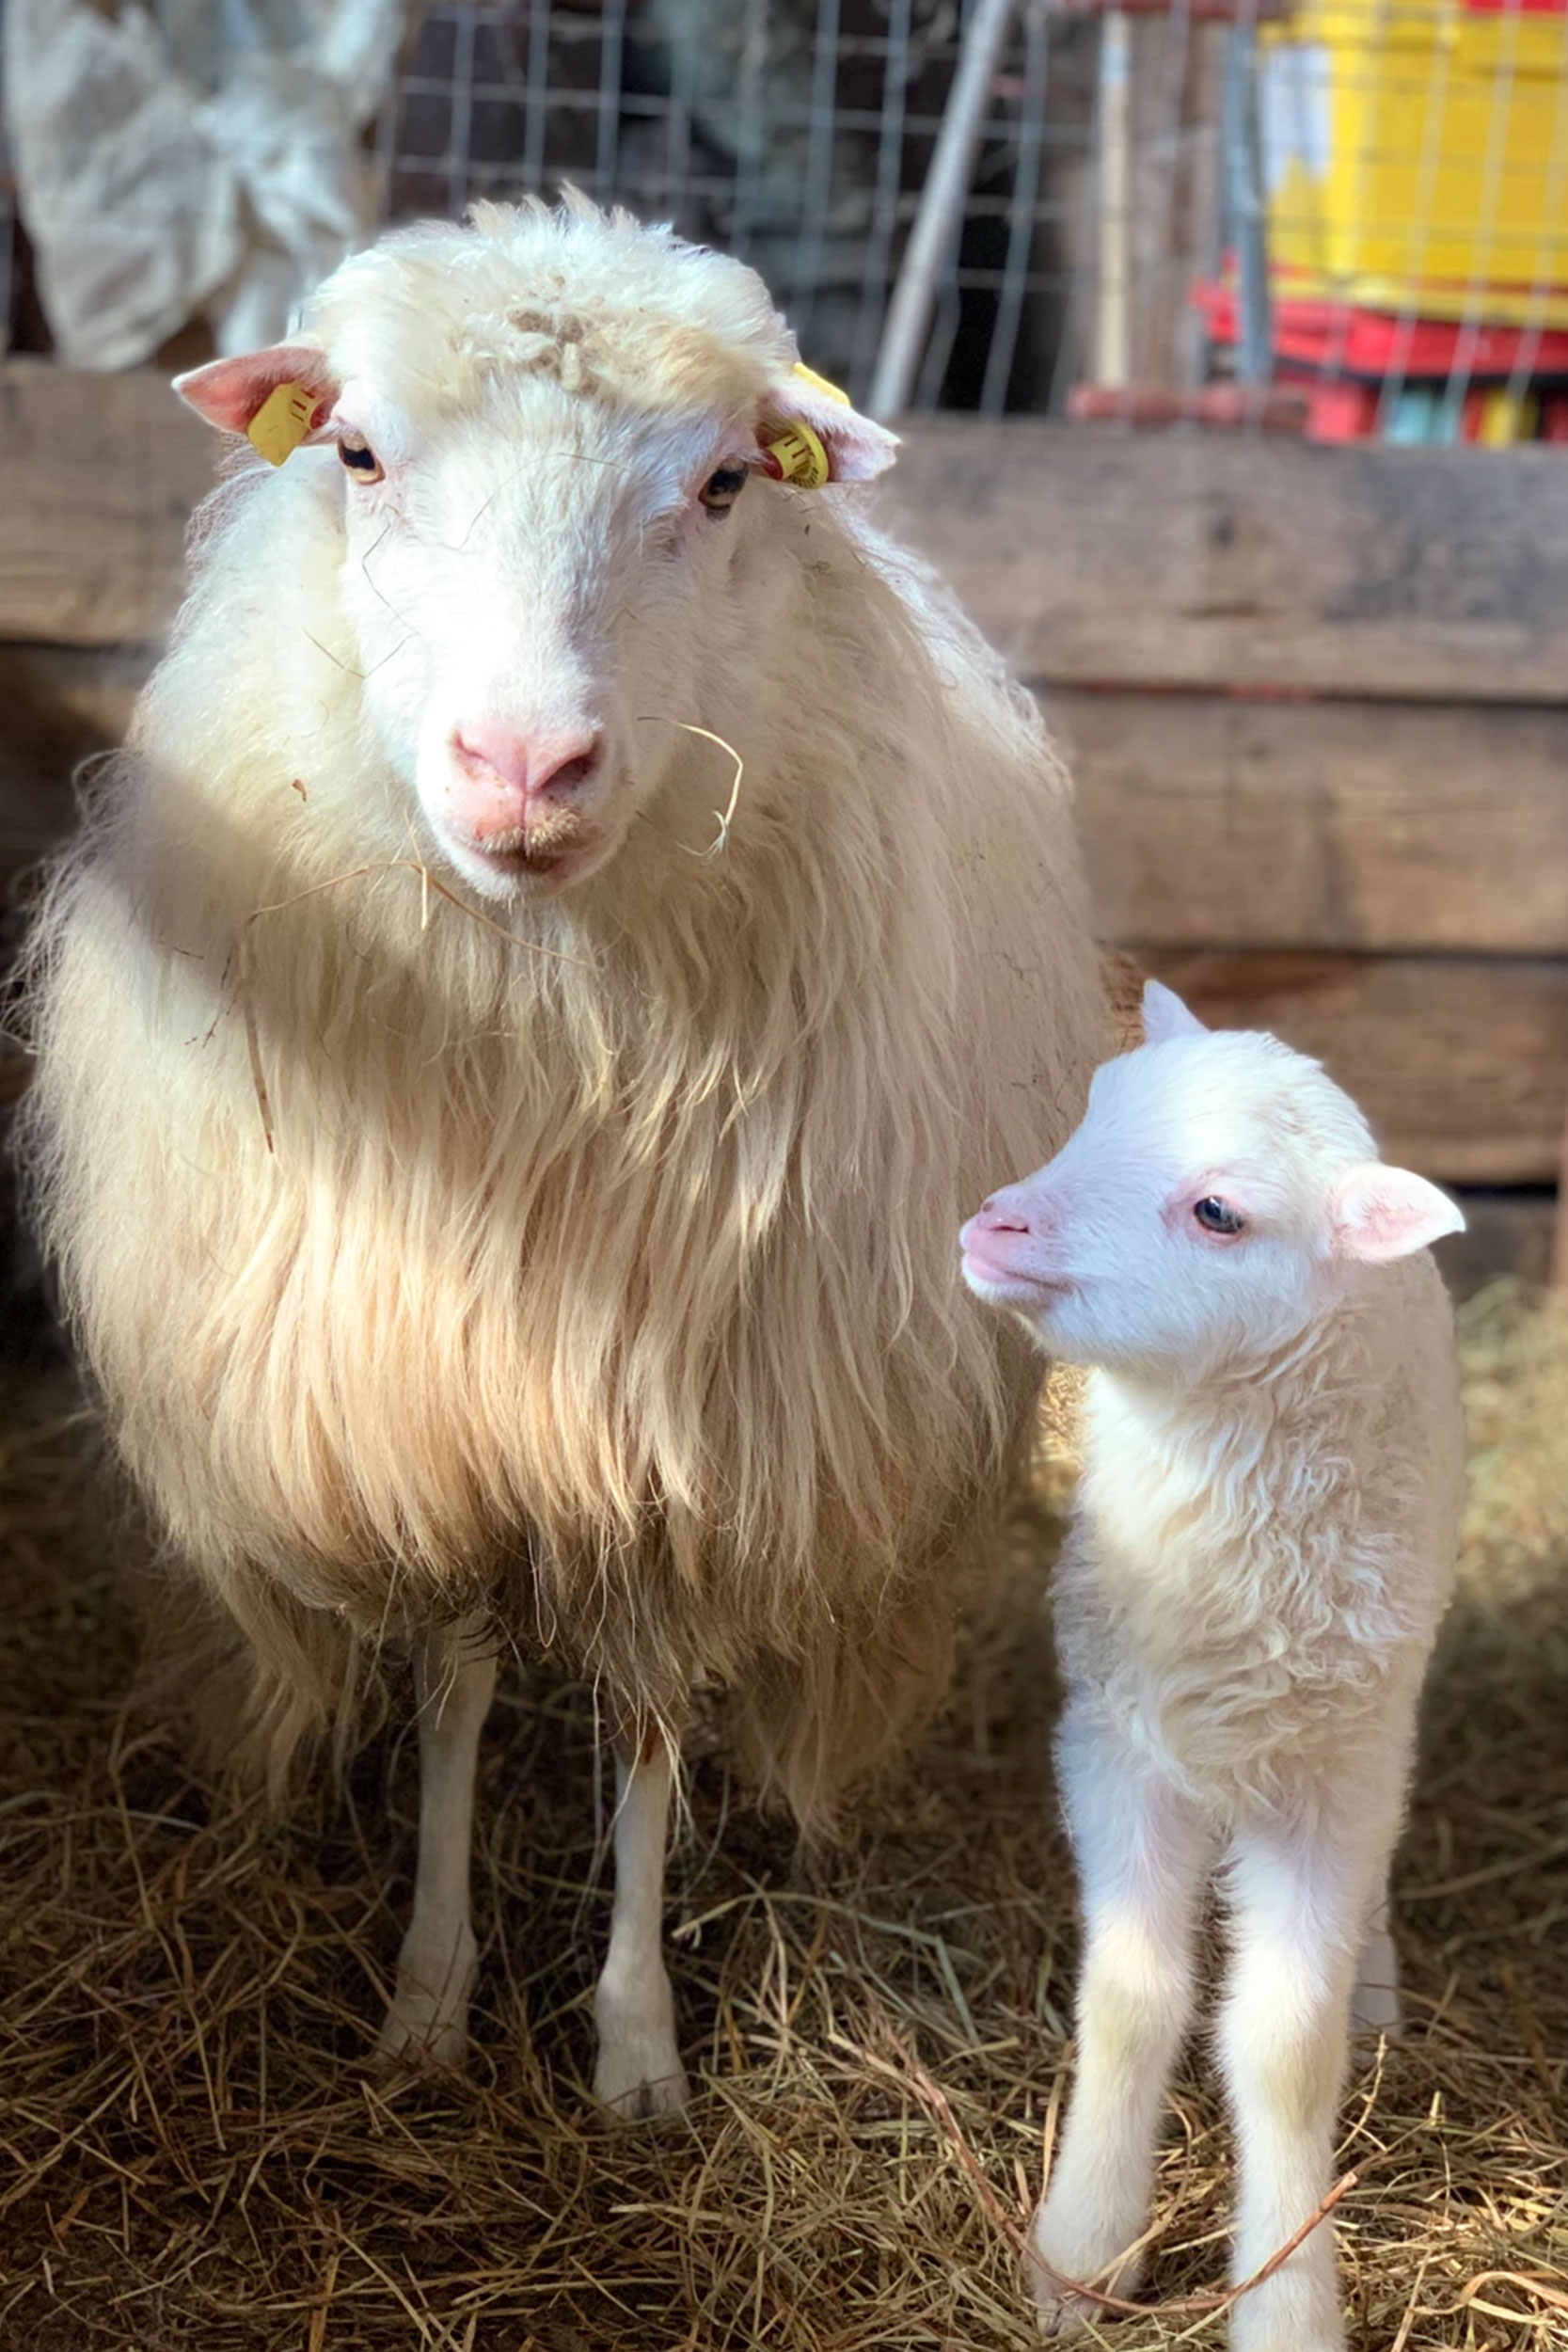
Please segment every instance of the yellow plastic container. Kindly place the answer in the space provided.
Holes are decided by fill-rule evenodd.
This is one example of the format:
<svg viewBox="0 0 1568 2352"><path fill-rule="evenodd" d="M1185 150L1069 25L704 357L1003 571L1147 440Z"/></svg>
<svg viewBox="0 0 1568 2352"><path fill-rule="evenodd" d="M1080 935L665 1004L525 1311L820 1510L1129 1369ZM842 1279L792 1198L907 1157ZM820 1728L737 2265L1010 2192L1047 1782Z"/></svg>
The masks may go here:
<svg viewBox="0 0 1568 2352"><path fill-rule="evenodd" d="M1278 293L1452 320L1470 316L1511 325L1568 326L1568 4L1478 8L1455 0L1307 0L1291 18L1259 32L1259 64L1270 259Z"/></svg>

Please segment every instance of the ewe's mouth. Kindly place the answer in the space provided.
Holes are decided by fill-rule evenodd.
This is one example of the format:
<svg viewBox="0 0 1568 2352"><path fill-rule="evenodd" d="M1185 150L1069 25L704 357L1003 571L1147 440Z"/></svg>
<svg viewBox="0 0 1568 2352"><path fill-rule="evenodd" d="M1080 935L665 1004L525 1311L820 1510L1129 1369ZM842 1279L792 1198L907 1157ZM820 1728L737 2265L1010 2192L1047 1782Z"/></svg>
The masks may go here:
<svg viewBox="0 0 1568 2352"><path fill-rule="evenodd" d="M483 842L449 834L449 848L456 865L483 888L487 884L506 895L532 884L561 886L594 863L604 845L600 830L574 814L546 818L537 826L490 836Z"/></svg>
<svg viewBox="0 0 1568 2352"><path fill-rule="evenodd" d="M572 862L573 850L565 847L550 848L522 845L513 849L498 849L490 844L482 848L476 847L473 852L486 866L502 875L543 878L554 876Z"/></svg>

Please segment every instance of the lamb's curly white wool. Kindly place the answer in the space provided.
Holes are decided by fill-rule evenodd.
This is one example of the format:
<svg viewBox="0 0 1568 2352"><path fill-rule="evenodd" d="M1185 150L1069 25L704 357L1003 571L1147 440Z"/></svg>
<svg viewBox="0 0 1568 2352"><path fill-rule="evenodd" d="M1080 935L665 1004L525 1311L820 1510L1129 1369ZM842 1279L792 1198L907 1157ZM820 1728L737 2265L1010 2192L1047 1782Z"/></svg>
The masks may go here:
<svg viewBox="0 0 1568 2352"><path fill-rule="evenodd" d="M1125 2295L1137 2275L1164 2082L1192 2013L1196 1915L1216 1864L1233 1936L1219 2043L1236 2122L1240 2182L1233 2276L1247 2280L1315 2213L1329 2188L1334 2128L1350 2025L1394 2034L1400 2023L1395 1958L1385 1914L1388 1861L1402 1820L1422 1672L1450 1588L1465 1440L1450 1310L1426 1245L1463 1222L1450 1201L1418 1176L1379 1164L1365 1120L1318 1066L1264 1035L1207 1032L1168 991L1148 983L1143 1045L1096 1073L1085 1120L1050 1166L992 1196L962 1233L970 1287L1016 1313L1052 1353L1086 1366L1083 1482L1054 1602L1069 1696L1058 1738L1059 1780L1080 1870L1085 1928L1076 2081L1047 2192L1035 2221L1036 2294L1048 2334L1064 2331L1094 2308L1068 2281ZM1323 2225L1233 2310L1236 2352L1338 2352L1344 2342L1330 2232Z"/></svg>
<svg viewBox="0 0 1568 2352"><path fill-rule="evenodd" d="M471 226L405 230L347 263L320 294L297 343L198 371L182 389L217 424L303 440L278 468L243 462L204 512L180 628L42 917L36 969L35 1195L125 1459L258 1667L250 1744L276 1771L348 1678L355 1644L398 1633L416 1645L424 1775L420 1880L388 2047L457 2054L475 1954L466 1892L472 1767L499 1639L596 1677L623 1734L617 1914L600 2001L602 2091L631 2107L678 2096L681 2075L657 1933L669 1756L692 1677L723 1677L752 1763L813 1821L943 1677L957 1554L991 1502L1036 1384L1025 1346L1005 1364L952 1270L951 1228L990 1168L1033 1162L1067 1135L1106 1039L1065 778L1028 704L927 575L871 528L852 486L891 461L892 439L806 375L760 281L743 266L581 205L479 209ZM809 490L767 478L765 450L793 421L818 437L834 481Z"/></svg>

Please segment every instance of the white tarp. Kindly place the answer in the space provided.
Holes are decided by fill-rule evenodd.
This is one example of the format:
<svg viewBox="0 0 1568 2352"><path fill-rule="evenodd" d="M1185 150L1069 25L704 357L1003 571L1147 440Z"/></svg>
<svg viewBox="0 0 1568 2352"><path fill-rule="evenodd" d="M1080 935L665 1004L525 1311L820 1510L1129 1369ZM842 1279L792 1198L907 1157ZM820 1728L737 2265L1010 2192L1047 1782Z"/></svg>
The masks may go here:
<svg viewBox="0 0 1568 2352"><path fill-rule="evenodd" d="M100 371L136 364L194 317L209 318L223 355L281 339L300 300L373 229L374 190L361 138L387 92L409 0L4 0L4 77L8 137L22 214L37 258L39 290L62 362Z"/></svg>

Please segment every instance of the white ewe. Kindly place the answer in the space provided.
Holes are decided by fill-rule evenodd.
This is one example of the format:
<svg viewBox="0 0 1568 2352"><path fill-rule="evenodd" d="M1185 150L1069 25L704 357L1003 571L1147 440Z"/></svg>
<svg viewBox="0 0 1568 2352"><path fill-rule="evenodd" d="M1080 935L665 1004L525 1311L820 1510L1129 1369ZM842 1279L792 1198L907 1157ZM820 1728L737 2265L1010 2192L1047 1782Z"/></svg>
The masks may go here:
<svg viewBox="0 0 1568 2352"><path fill-rule="evenodd" d="M810 376L752 272L621 217L524 206L395 234L328 281L298 343L200 370L181 387L197 408L289 462L241 469L205 510L190 601L40 932L32 1152L38 1204L126 1462L259 1668L250 1745L275 1771L351 1679L355 1643L400 1634L415 1645L424 1772L418 1888L386 2048L458 2055L475 1952L467 1901L472 1764L500 1642L594 1677L621 1736L617 1908L599 2000L599 2091L630 2109L673 2103L683 2090L658 1933L671 1748L694 1676L727 1679L752 1763L811 1822L942 1679L958 1556L993 1500L1036 1386L1026 1347L999 1368L983 1318L952 1278L951 1228L990 1168L1036 1159L1067 1135L1107 1040L1066 785L1028 705L923 569L869 528L853 492L766 478L786 428L837 482L875 475L894 443Z"/></svg>
<svg viewBox="0 0 1568 2352"><path fill-rule="evenodd" d="M1056 2280L1095 2281L1125 2296L1137 2265L1121 2258L1145 2231L1163 2087L1192 2012L1195 1920L1210 1868L1221 1857L1234 1942L1220 2043L1237 2129L1241 2185L1233 2275L1247 2279L1313 2215L1326 2193L1349 2023L1394 2033L1400 2007L1385 1908L1387 1867L1403 1813L1422 1671L1449 1590L1465 1451L1450 1311L1427 1244L1463 1223L1450 1201L1418 1176L1379 1164L1361 1115L1317 1066L1265 1035L1211 1033L1152 981L1145 993L1145 1044L1097 1073L1085 1122L1048 1168L993 1196L963 1230L965 1276L977 1294L1012 1310L1054 1355L1087 1365L1082 1489L1055 1601L1068 1698L1057 1747L1062 1795L1080 1867L1085 1925L1077 2083L1033 2239L1037 2296L1048 2334L1063 2331L1094 2308ZM1332 2352L1345 2343L1327 2226L1234 2306L1232 2342L1244 2352Z"/></svg>

